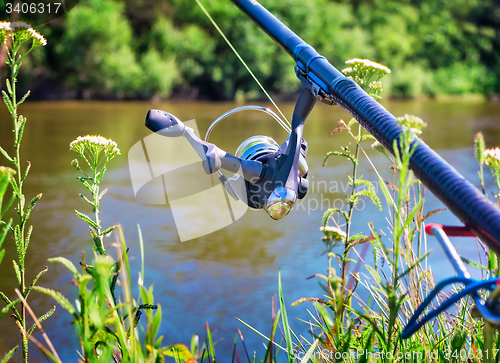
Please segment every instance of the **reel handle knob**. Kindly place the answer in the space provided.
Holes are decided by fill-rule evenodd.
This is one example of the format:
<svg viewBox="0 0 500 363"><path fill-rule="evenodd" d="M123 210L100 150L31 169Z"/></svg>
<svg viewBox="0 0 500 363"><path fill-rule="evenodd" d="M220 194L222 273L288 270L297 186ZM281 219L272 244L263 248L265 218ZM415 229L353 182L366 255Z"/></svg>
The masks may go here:
<svg viewBox="0 0 500 363"><path fill-rule="evenodd" d="M145 124L150 130L159 134L163 136L172 137L178 137L183 135L186 127L178 118L171 114L162 110L150 109L147 114Z"/></svg>

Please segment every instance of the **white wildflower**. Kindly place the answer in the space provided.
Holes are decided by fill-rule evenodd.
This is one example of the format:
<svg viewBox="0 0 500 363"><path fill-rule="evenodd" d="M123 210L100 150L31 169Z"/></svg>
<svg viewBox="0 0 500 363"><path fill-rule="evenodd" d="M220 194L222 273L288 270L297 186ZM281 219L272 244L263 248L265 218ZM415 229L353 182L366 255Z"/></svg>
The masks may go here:
<svg viewBox="0 0 500 363"><path fill-rule="evenodd" d="M352 67L349 67L344 69L341 71L344 75L347 75L353 73L354 71Z"/></svg>
<svg viewBox="0 0 500 363"><path fill-rule="evenodd" d="M382 88L382 83L379 81L374 81L369 83L369 87L374 90L381 90Z"/></svg>
<svg viewBox="0 0 500 363"><path fill-rule="evenodd" d="M9 22L0 21L0 45L5 43L8 35L10 35L11 31L11 27Z"/></svg>
<svg viewBox="0 0 500 363"><path fill-rule="evenodd" d="M399 126L403 126L403 125L410 129L415 135L419 135L421 134L423 129L427 127L427 123L425 122L419 117L413 115L405 114L404 116L400 117L397 118L397 123Z"/></svg>
<svg viewBox="0 0 500 363"><path fill-rule="evenodd" d="M0 21L0 30L12 31L10 22Z"/></svg>
<svg viewBox="0 0 500 363"><path fill-rule="evenodd" d="M330 226L326 226L324 227L320 227L320 229L325 235L328 239L333 240L343 240L346 238L346 234L341 228Z"/></svg>
<svg viewBox="0 0 500 363"><path fill-rule="evenodd" d="M21 21L17 21L19 22L13 22L9 23L11 24L12 31L22 30L26 29L30 29L31 27L31 25Z"/></svg>
<svg viewBox="0 0 500 363"><path fill-rule="evenodd" d="M390 69L387 67L378 63L365 59L354 58L354 59L347 60L345 63L349 65L352 65L352 67L358 67L361 69L370 70L380 74L381 75L383 75L391 73Z"/></svg>
<svg viewBox="0 0 500 363"><path fill-rule="evenodd" d="M33 40L33 44L35 47L40 46L44 46L47 44L47 40L39 33L31 27L31 25L21 21L14 22L10 22L0 21L0 44L5 43L7 36L12 36L19 40L23 43L29 40Z"/></svg>
<svg viewBox="0 0 500 363"><path fill-rule="evenodd" d="M120 155L120 151L115 142L109 139L107 139L101 136L94 136L88 135L82 137L80 136L76 139L70 143L70 150L74 151L78 153L83 156L86 151L90 152L92 156L96 159L101 151L104 151L106 158L109 159L113 158L115 156Z"/></svg>
<svg viewBox="0 0 500 363"><path fill-rule="evenodd" d="M485 163L491 168L498 169L500 169L500 148L498 147L494 148L486 149L483 154L485 159Z"/></svg>
<svg viewBox="0 0 500 363"><path fill-rule="evenodd" d="M46 39L40 34L32 28L30 28L29 27L28 32L32 37L34 41L35 45L36 44L38 43L40 45L45 46L47 43Z"/></svg>

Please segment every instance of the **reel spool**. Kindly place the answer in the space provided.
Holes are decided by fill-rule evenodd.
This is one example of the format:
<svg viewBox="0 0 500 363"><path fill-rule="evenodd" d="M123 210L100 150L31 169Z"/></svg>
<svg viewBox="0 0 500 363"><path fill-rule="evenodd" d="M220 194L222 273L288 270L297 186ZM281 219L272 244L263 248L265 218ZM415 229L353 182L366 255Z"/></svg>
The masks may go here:
<svg viewBox="0 0 500 363"><path fill-rule="evenodd" d="M252 136L241 143L238 147L235 153L235 156L247 160L258 160L262 156L279 152L280 148L279 144L273 139L269 137L265 136Z"/></svg>

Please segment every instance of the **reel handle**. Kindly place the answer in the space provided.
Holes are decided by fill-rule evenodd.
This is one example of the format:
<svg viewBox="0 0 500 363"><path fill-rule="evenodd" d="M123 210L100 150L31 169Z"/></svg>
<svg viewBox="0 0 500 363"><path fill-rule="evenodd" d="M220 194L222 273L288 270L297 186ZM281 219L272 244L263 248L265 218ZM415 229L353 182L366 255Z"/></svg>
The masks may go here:
<svg viewBox="0 0 500 363"><path fill-rule="evenodd" d="M145 125L152 131L166 137L177 137L184 136L202 160L202 165L204 170L208 175L223 169L233 173L238 173L241 167L242 176L248 181L254 183L260 180L264 170L263 164L257 161L241 159L224 151L213 144L201 140L194 132L192 128L185 126L183 122L173 115L165 111L152 109L147 112Z"/></svg>

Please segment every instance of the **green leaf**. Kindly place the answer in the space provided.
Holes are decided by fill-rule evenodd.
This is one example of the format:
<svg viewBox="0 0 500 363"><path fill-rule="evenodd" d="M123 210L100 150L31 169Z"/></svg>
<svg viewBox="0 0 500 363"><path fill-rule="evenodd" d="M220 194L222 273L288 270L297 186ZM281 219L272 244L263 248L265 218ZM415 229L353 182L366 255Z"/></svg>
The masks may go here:
<svg viewBox="0 0 500 363"><path fill-rule="evenodd" d="M98 276L96 269L94 266L85 264L86 265L82 265L87 273L93 278L96 279Z"/></svg>
<svg viewBox="0 0 500 363"><path fill-rule="evenodd" d="M322 227L326 227L331 216L337 213L342 214L347 222L349 218L347 212L337 208L330 208L332 209L328 209L324 214L322 218Z"/></svg>
<svg viewBox="0 0 500 363"><path fill-rule="evenodd" d="M292 356L292 352L293 348L288 320L286 310L286 306L284 301L281 280L281 269L279 272L279 296L280 308L283 326L284 333L287 346L288 359L289 363L294 363L294 360Z"/></svg>
<svg viewBox="0 0 500 363"><path fill-rule="evenodd" d="M489 268L473 261L462 256L460 256L461 260L465 263L474 267L484 270L489 270Z"/></svg>
<svg viewBox="0 0 500 363"><path fill-rule="evenodd" d="M369 133L364 133L364 134L357 138L358 142L359 142L369 139L376 141L377 141L377 139Z"/></svg>
<svg viewBox="0 0 500 363"><path fill-rule="evenodd" d="M99 173L97 176L96 181L96 183L99 183L103 176L106 170L106 167L103 167L103 168ZM103 194L106 192L101 193Z"/></svg>
<svg viewBox="0 0 500 363"><path fill-rule="evenodd" d="M155 338L160 328L162 319L162 312L161 305L158 305L158 308L156 312L154 313L151 326L151 332L150 330L151 335L150 336Z"/></svg>
<svg viewBox="0 0 500 363"><path fill-rule="evenodd" d="M167 356L171 357L175 357L178 361L183 362L185 362L190 359L194 359L193 355L189 350L187 346L183 344L173 344L175 345L170 345L166 347L162 348L162 353Z"/></svg>
<svg viewBox="0 0 500 363"><path fill-rule="evenodd" d="M19 298L13 301L8 303L0 312L0 319L12 308L21 301L20 300Z"/></svg>
<svg viewBox="0 0 500 363"><path fill-rule="evenodd" d="M91 218L84 214L76 210L75 211L76 215L80 218L85 221L95 229L98 230L99 228L98 226Z"/></svg>
<svg viewBox="0 0 500 363"><path fill-rule="evenodd" d="M29 203L24 216L24 222L26 222L29 218L31 212L36 204L40 199L42 197L42 193L39 193L41 194L36 195Z"/></svg>
<svg viewBox="0 0 500 363"><path fill-rule="evenodd" d="M386 200L390 205L393 210L396 210L396 206L394 201L390 194L389 190L388 190L386 185L384 181L379 176L379 184L381 187L383 193Z"/></svg>
<svg viewBox="0 0 500 363"><path fill-rule="evenodd" d="M372 329L367 339L366 344L365 342L364 352L368 353L373 351L372 347L373 337L375 333L374 329L373 331ZM363 354L358 362L359 363L367 363L369 354Z"/></svg>
<svg viewBox="0 0 500 363"><path fill-rule="evenodd" d="M97 199L100 200L101 200L104 195L105 195L108 190L109 189L105 189L99 194Z"/></svg>
<svg viewBox="0 0 500 363"><path fill-rule="evenodd" d="M102 243L101 236L97 234L97 231L91 226L89 226L89 231L91 235L93 241L95 245L94 250L102 249Z"/></svg>
<svg viewBox="0 0 500 363"><path fill-rule="evenodd" d="M26 178L31 168L31 162L28 161L28 163L27 161L28 165L25 171L24 175L21 180L22 181L24 181Z"/></svg>
<svg viewBox="0 0 500 363"><path fill-rule="evenodd" d="M53 258L49 258L48 261L52 263L55 262L61 263L62 264L72 273L76 280L77 278L78 280L79 274L78 270L76 267L71 261L64 257L57 257Z"/></svg>
<svg viewBox="0 0 500 363"><path fill-rule="evenodd" d="M6 92L2 90L2 94L4 102L5 103L10 114L14 114L15 112L15 111L9 98Z"/></svg>
<svg viewBox="0 0 500 363"><path fill-rule="evenodd" d="M25 254L28 247L30 240L33 229L33 226L30 226L28 229L28 230L25 237L24 252Z"/></svg>
<svg viewBox="0 0 500 363"><path fill-rule="evenodd" d="M28 90L24 96L22 98L17 104L16 107L17 107L23 103L30 94L30 90Z"/></svg>
<svg viewBox="0 0 500 363"><path fill-rule="evenodd" d="M17 139L14 145L15 149L18 149L21 141L22 140L22 136L24 132L24 127L26 123L26 119L24 116L20 115L18 116L17 131Z"/></svg>
<svg viewBox="0 0 500 363"><path fill-rule="evenodd" d="M0 147L0 153L8 160L13 163L14 161L2 147Z"/></svg>
<svg viewBox="0 0 500 363"><path fill-rule="evenodd" d="M420 264L420 262L426 258L429 254L432 251L430 250L425 253L425 254L418 258L418 260L409 267L401 274L396 278L395 284L396 284L398 280L399 280L410 272L416 267Z"/></svg>
<svg viewBox="0 0 500 363"><path fill-rule="evenodd" d="M28 296L31 291L36 284L40 277L48 271L48 267L46 265L45 268L36 275L38 276L35 277L30 285L27 289L24 297L27 299Z"/></svg>
<svg viewBox="0 0 500 363"><path fill-rule="evenodd" d="M87 197L80 193L81 194L79 194L82 199L83 199L94 208L95 208L95 204L87 198Z"/></svg>
<svg viewBox="0 0 500 363"><path fill-rule="evenodd" d="M3 359L2 359L0 363L7 363L9 360L14 354L17 350L19 346L20 345L17 345L8 352L6 354Z"/></svg>
<svg viewBox="0 0 500 363"><path fill-rule="evenodd" d="M38 318L39 323L41 323L46 320L51 316L52 316L56 309L56 308L55 304L52 309L46 312L45 314ZM35 324L31 325L33 326L28 330L28 335L31 335L34 330L37 326L36 322Z"/></svg>
<svg viewBox="0 0 500 363"><path fill-rule="evenodd" d="M90 191L93 192L93 188L91 186L87 181L88 178L82 177L77 177L77 179L81 181L84 186Z"/></svg>
<svg viewBox="0 0 500 363"><path fill-rule="evenodd" d="M2 261L5 254L5 249L1 250L0 251L0 265Z"/></svg>
<svg viewBox="0 0 500 363"><path fill-rule="evenodd" d="M0 298L8 305L15 315L17 319L18 319L21 323L23 320L17 309L16 310L15 305L21 300L19 299L18 299L13 302L3 293L0 290Z"/></svg>
<svg viewBox="0 0 500 363"><path fill-rule="evenodd" d="M348 239L348 243L353 242L360 239L364 239L368 237L362 234L363 233L359 233L357 234L352 236Z"/></svg>
<svg viewBox="0 0 500 363"><path fill-rule="evenodd" d="M9 94L13 94L12 88L11 85L10 81L7 77L6 82L7 89L9 93Z"/></svg>
<svg viewBox="0 0 500 363"><path fill-rule="evenodd" d="M368 196L372 202L376 205L379 210L382 210L382 208L380 200L376 194L373 191L369 190L363 190L355 193L350 196L349 197L349 202L355 205L357 201L358 198L362 196Z"/></svg>
<svg viewBox="0 0 500 363"><path fill-rule="evenodd" d="M12 219L10 219L8 223L3 222L1 225L2 225L2 229L0 232L0 247L2 246L8 232L11 228L12 223Z"/></svg>
<svg viewBox="0 0 500 363"><path fill-rule="evenodd" d="M12 260L15 272L19 285L21 285L22 281L21 280L21 272L19 266L16 262L15 260Z"/></svg>
<svg viewBox="0 0 500 363"><path fill-rule="evenodd" d="M119 225L115 225L113 226L108 228L102 232L101 231L101 236L104 236L108 234L114 230L119 227Z"/></svg>
<svg viewBox="0 0 500 363"><path fill-rule="evenodd" d="M354 164L357 162L353 155L349 154L351 153L336 151L332 151L328 152L323 161L323 166L325 166L328 160L331 156L341 156L345 157L350 160Z"/></svg>
<svg viewBox="0 0 500 363"><path fill-rule="evenodd" d="M12 187L15 195L18 196L20 195L20 192L16 182L15 178L11 178L10 180L10 184Z"/></svg>
<svg viewBox="0 0 500 363"><path fill-rule="evenodd" d="M43 293L51 297L55 300L67 311L77 319L79 318L78 314L77 314L75 309L65 296L64 297L61 293L54 290L38 286L34 286L34 290Z"/></svg>
<svg viewBox="0 0 500 363"><path fill-rule="evenodd" d="M24 245L21 234L20 226L16 225L14 228L14 236L16 247L16 249L18 256L20 268L21 270L24 269L24 255L23 245Z"/></svg>
<svg viewBox="0 0 500 363"><path fill-rule="evenodd" d="M213 362L215 363L216 361L214 347L208 322L206 322L206 324L208 343L209 353L211 354ZM210 360L210 355L209 357L209 362Z"/></svg>
<svg viewBox="0 0 500 363"><path fill-rule="evenodd" d="M408 215L406 219L402 228L402 231L407 228L410 224L415 218L416 213L420 210L424 202L424 199L420 199L417 204Z"/></svg>
<svg viewBox="0 0 500 363"><path fill-rule="evenodd" d="M12 73L13 77L17 77L20 67L22 63L23 62L17 62L13 64L12 69Z"/></svg>

